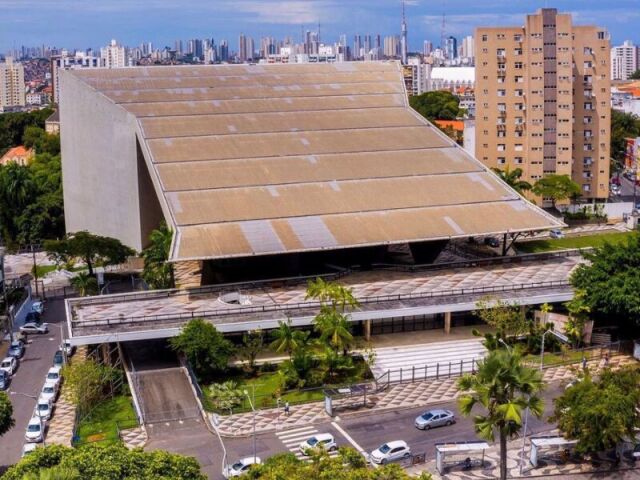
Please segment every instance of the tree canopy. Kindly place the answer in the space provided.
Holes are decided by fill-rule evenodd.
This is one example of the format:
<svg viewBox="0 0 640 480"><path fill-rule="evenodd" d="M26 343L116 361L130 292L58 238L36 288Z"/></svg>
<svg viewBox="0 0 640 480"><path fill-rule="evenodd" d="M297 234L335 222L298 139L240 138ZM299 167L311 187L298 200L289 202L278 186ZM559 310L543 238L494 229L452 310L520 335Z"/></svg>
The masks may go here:
<svg viewBox="0 0 640 480"><path fill-rule="evenodd" d="M160 450L144 451L140 449L129 450L122 444L105 445L94 443L75 448L70 448L59 445L53 445L37 449L26 456L15 465L9 468L2 478L4 480L22 480L29 475L38 475L42 472L47 472L55 468L60 471L77 472L77 477L70 477L86 480L114 480L137 479L174 480L207 480L196 459Z"/></svg>
<svg viewBox="0 0 640 480"><path fill-rule="evenodd" d="M43 129L45 125L45 120L53 113L52 109L48 108L31 112L12 112L0 114L0 156L4 155L9 148L20 145L23 141L23 137L26 129L30 126L35 126Z"/></svg>
<svg viewBox="0 0 640 480"><path fill-rule="evenodd" d="M200 380L209 379L217 372L224 371L227 367L229 358L233 351L233 345L209 322L203 319L193 319L186 324L179 335L170 339L170 344L173 349L184 354L187 358Z"/></svg>
<svg viewBox="0 0 640 480"><path fill-rule="evenodd" d="M586 454L598 453L613 448L622 440L635 438L637 431L640 427L640 371L630 366L619 371L605 370L598 379L594 379L588 373L556 399L554 413L550 421L557 422L558 427L565 436L578 441L576 448L578 452Z"/></svg>
<svg viewBox="0 0 640 480"><path fill-rule="evenodd" d="M86 231L65 234L62 239L45 241L44 248L56 261L61 261L66 263L73 260L83 260L87 267L90 275L93 275L93 267L98 264L103 265L113 265L123 263L127 258L135 253L134 250L124 245L117 239L92 234Z"/></svg>
<svg viewBox="0 0 640 480"><path fill-rule="evenodd" d="M629 77L630 80L636 80L640 79L640 70L635 70Z"/></svg>
<svg viewBox="0 0 640 480"><path fill-rule="evenodd" d="M640 136L640 118L635 115L614 109L611 109L611 157L619 164L623 164L626 152L626 138L635 138ZM612 172L617 170L612 168Z"/></svg>
<svg viewBox="0 0 640 480"><path fill-rule="evenodd" d="M0 392L0 436L4 435L4 434L14 426L13 411L13 407L11 402L6 392Z"/></svg>
<svg viewBox="0 0 640 480"><path fill-rule="evenodd" d="M523 426L523 412L528 407L533 415L538 418L542 416L544 408L543 400L538 394L543 388L542 374L538 370L523 366L520 353L513 350L499 349L490 351L485 359L479 362L477 372L473 374L467 374L458 380L458 387L461 392L459 403L461 413L465 416L473 416L475 431L483 439L493 441L497 431L500 442L500 479L505 480L507 476L507 440L516 436ZM476 406L482 407L484 413L477 413Z"/></svg>
<svg viewBox="0 0 640 480"><path fill-rule="evenodd" d="M247 479L262 480L348 480L407 480L411 479L422 480L431 480L432 476L426 472L418 477L412 477L396 464L388 464L376 469L367 468L363 456L354 450L347 448L339 448L339 456L332 458L322 452L311 453L311 463L300 460L290 453L276 455L266 459L263 464L251 468L246 475Z"/></svg>
<svg viewBox="0 0 640 480"><path fill-rule="evenodd" d="M584 256L589 262L581 264L574 272L571 277L571 282L575 289L581 293L581 300L584 306L596 320L616 323L620 328L637 329L640 325L640 245L640 234L630 234L628 241L615 245L607 243Z"/></svg>
<svg viewBox="0 0 640 480"><path fill-rule="evenodd" d="M169 257L173 234L172 230L167 225L164 220L159 227L151 232L148 247L143 250L142 255L144 259L144 265L142 277L149 286L154 289L161 289L172 288L174 285L174 274L173 265L167 261Z"/></svg>
<svg viewBox="0 0 640 480"><path fill-rule="evenodd" d="M564 175L550 174L552 175L547 175L536 181L532 188L533 193L542 197L551 199L553 207L555 208L557 201L572 198L581 194L581 187L568 176L570 175Z"/></svg>
<svg viewBox="0 0 640 480"><path fill-rule="evenodd" d="M419 113L430 121L439 120L454 120L460 116L459 99L449 91L431 91L418 95L409 97L410 106Z"/></svg>

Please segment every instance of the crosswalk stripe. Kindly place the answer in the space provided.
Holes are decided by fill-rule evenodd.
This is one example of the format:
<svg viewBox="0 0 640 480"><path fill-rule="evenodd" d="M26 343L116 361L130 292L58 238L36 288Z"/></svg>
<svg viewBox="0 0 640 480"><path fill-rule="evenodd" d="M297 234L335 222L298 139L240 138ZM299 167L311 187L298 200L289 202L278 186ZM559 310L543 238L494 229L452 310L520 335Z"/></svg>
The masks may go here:
<svg viewBox="0 0 640 480"><path fill-rule="evenodd" d="M316 429L312 426L306 426L302 427L297 428L284 430L276 433L278 437L286 436L289 434L291 434L303 431L311 430L315 430Z"/></svg>
<svg viewBox="0 0 640 480"><path fill-rule="evenodd" d="M310 435L317 432L316 428L311 427L307 427L304 431L289 432L285 434L275 434L277 435L279 439L284 441L289 438L299 437L302 436L306 435Z"/></svg>

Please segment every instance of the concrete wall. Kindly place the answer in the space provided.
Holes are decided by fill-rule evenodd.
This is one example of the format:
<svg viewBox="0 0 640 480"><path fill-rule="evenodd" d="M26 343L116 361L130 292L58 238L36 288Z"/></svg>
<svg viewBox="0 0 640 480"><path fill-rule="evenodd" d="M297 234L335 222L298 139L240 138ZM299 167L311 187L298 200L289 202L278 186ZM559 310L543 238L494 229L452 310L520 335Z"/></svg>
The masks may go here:
<svg viewBox="0 0 640 480"><path fill-rule="evenodd" d="M143 243L141 229L135 120L133 116L78 79L69 71L60 71L60 103L62 167L66 224L67 232L87 230L97 234L117 238L134 249L141 250Z"/></svg>

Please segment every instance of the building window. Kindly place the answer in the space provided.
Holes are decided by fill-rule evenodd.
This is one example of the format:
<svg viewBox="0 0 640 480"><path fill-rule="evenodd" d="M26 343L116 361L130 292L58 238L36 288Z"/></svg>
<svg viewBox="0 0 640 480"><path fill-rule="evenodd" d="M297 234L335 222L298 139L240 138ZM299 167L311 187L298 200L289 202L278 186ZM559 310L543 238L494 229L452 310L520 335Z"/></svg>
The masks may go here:
<svg viewBox="0 0 640 480"><path fill-rule="evenodd" d="M497 151L505 151L505 144L498 144L497 147Z"/></svg>
<svg viewBox="0 0 640 480"><path fill-rule="evenodd" d="M590 184L583 184L583 191L588 192L592 189L591 188Z"/></svg>
<svg viewBox="0 0 640 480"><path fill-rule="evenodd" d="M504 130L498 130L497 132L497 136L498 138L502 138L506 137L506 131Z"/></svg>
<svg viewBox="0 0 640 480"><path fill-rule="evenodd" d="M514 150L519 152L522 151L523 151L523 145L521 144L516 144Z"/></svg>
<svg viewBox="0 0 640 480"><path fill-rule="evenodd" d="M497 92L497 96L500 97L505 97L506 95L506 90L504 89L498 89Z"/></svg>
<svg viewBox="0 0 640 480"><path fill-rule="evenodd" d="M524 80L523 76L515 76L515 82L518 83L524 83Z"/></svg>
<svg viewBox="0 0 640 480"><path fill-rule="evenodd" d="M523 95L523 90L521 89L516 89L515 92L515 96L518 97L522 97Z"/></svg>
<svg viewBox="0 0 640 480"><path fill-rule="evenodd" d="M523 157L517 156L519 157L515 157L514 160L516 164L522 164L523 162Z"/></svg>
<svg viewBox="0 0 640 480"><path fill-rule="evenodd" d="M585 69L594 67L591 61L586 61L583 64L583 68Z"/></svg>
<svg viewBox="0 0 640 480"><path fill-rule="evenodd" d="M497 163L502 165L506 163L506 158L504 157L498 157L497 159Z"/></svg>
<svg viewBox="0 0 640 480"><path fill-rule="evenodd" d="M514 66L516 70L517 69L522 69L523 67L523 63L521 62L515 62Z"/></svg>
<svg viewBox="0 0 640 480"><path fill-rule="evenodd" d="M485 42L489 39L488 38L487 34L483 34L481 37L481 39L484 43Z"/></svg>
<svg viewBox="0 0 640 480"><path fill-rule="evenodd" d="M583 165L585 166L589 166L593 164L593 158L591 157L584 157L583 160Z"/></svg>
<svg viewBox="0 0 640 480"><path fill-rule="evenodd" d="M514 34L513 38L515 42L522 42L522 35L520 34Z"/></svg>

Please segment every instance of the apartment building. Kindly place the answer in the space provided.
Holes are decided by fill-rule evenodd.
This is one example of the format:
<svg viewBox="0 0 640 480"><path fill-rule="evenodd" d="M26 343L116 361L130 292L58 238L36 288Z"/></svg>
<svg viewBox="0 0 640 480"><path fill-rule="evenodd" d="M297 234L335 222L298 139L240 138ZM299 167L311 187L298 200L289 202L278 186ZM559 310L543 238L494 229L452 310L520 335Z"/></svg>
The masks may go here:
<svg viewBox="0 0 640 480"><path fill-rule="evenodd" d="M523 27L484 27L476 29L476 157L490 167L523 169L523 178L531 183L548 174L570 175L582 188L582 198L588 200L607 199L609 192L610 122L610 49L608 32L597 26L573 26L571 15L560 13L555 9L542 9L527 17Z"/></svg>
<svg viewBox="0 0 640 480"><path fill-rule="evenodd" d="M634 45L631 41L627 40L620 46L614 46L611 50L611 70L612 80L628 80L633 73L639 69L640 65L640 48Z"/></svg>
<svg viewBox="0 0 640 480"><path fill-rule="evenodd" d="M24 107L26 102L25 92L24 71L24 67L21 63L16 63L11 57L7 57L6 62L0 64L0 112L18 107Z"/></svg>

